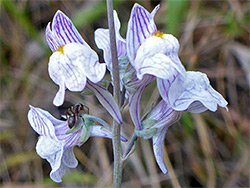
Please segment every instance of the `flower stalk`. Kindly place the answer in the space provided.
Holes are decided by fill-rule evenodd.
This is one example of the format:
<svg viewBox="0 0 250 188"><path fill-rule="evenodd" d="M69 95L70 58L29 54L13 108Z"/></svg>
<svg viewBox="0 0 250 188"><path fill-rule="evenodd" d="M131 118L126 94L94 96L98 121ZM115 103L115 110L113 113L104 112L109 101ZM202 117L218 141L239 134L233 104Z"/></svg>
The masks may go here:
<svg viewBox="0 0 250 188"><path fill-rule="evenodd" d="M118 59L117 52L116 39L114 26L113 5L113 1L111 0L107 0L107 6L108 22L109 28L110 44L111 54L112 64L113 84L113 93L114 97L117 102L117 104L119 104L120 94L120 83L119 72ZM121 187L122 173L122 168L121 151L120 130L120 125L115 121L113 121L113 137L112 141L113 145L114 160L113 181L113 186L114 188Z"/></svg>

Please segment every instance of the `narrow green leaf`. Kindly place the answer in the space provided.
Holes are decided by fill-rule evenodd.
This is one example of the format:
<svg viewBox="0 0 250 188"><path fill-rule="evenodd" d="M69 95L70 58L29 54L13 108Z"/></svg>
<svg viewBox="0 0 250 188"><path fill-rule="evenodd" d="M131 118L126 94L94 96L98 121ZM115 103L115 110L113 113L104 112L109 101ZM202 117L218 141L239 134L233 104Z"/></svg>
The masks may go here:
<svg viewBox="0 0 250 188"><path fill-rule="evenodd" d="M167 3L168 3L167 14L167 22L166 29L167 33L174 34L174 35L178 35L180 27L182 21L185 17L187 12L188 12L187 10L189 2L188 0L168 0Z"/></svg>

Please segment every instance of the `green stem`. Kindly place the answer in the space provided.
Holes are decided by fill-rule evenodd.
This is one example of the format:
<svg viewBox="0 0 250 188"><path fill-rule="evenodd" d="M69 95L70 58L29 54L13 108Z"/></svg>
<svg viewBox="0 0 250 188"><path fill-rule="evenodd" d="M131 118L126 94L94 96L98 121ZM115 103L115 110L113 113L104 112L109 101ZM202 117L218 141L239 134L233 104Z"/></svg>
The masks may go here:
<svg viewBox="0 0 250 188"><path fill-rule="evenodd" d="M110 43L112 62L113 83L114 88L113 89L114 97L117 102L117 104L119 104L120 94L120 86L119 73L119 69L117 53L116 41L114 25L113 8L113 4L112 0L107 0L107 7L108 21L109 29ZM122 174L122 170L121 149L120 130L120 126L114 119L113 124L113 137L112 141L113 145L114 161L113 182L113 187L116 188L121 187Z"/></svg>

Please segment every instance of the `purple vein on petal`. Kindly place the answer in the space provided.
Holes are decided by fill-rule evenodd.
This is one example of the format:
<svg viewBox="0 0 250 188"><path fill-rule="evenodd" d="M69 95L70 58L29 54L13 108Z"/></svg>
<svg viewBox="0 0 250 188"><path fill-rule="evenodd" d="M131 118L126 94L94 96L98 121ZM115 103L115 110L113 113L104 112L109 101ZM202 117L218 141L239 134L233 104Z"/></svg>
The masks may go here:
<svg viewBox="0 0 250 188"><path fill-rule="evenodd" d="M145 11L146 10L140 9L139 9L141 17L148 32L150 35L150 32L148 28L148 26L150 23L149 17L148 19L147 17L147 15ZM143 28L142 29L142 31L143 33L145 39L146 37L144 33ZM145 19L146 17L148 20L148 21L147 23ZM144 13L144 15L142 14ZM143 13L142 12L143 10ZM139 15L139 12L138 13Z"/></svg>
<svg viewBox="0 0 250 188"><path fill-rule="evenodd" d="M54 34L51 30L50 27L50 22L49 22L46 28L46 39L49 46L53 53L54 52L58 49L59 45L60 47L60 42L58 38Z"/></svg>
<svg viewBox="0 0 250 188"><path fill-rule="evenodd" d="M132 41L133 45L132 43L133 47L133 48L128 49L131 51L132 51L133 56L133 60L135 57L135 53L133 53L135 50L135 33L134 35L135 30L135 26L133 21L134 17L134 16L133 14L132 21ZM130 35L131 37L131 32ZM131 43L131 40L130 41Z"/></svg>
<svg viewBox="0 0 250 188"><path fill-rule="evenodd" d="M42 117L41 119L40 116L36 110L32 109L31 108L32 118L34 122L34 124L37 130L34 130L40 135L42 135L52 137L50 138L55 139L55 135L51 134L53 135L50 134L50 130L49 128L44 121Z"/></svg>
<svg viewBox="0 0 250 188"><path fill-rule="evenodd" d="M136 30L135 30L137 38L136 39L138 42L140 46L141 44L141 43L139 35L139 31L137 19L137 15L135 13L133 16L134 23L136 27ZM135 48L133 49L136 50L138 49L135 49L136 47L134 44Z"/></svg>
<svg viewBox="0 0 250 188"><path fill-rule="evenodd" d="M72 26L72 23L68 22L68 20L63 16L62 15L63 21L62 19L63 22L62 27L66 28L65 29L65 31L67 31L70 37L73 41L73 42L77 42L77 41L72 34L72 30L70 30L70 23Z"/></svg>
<svg viewBox="0 0 250 188"><path fill-rule="evenodd" d="M62 31L63 29L63 32L66 36L69 42L72 42L70 38L65 30L64 26L63 25L62 18L63 16L61 12L57 18L58 19L60 20L57 20L57 24L61 25ZM67 41L66 44L68 43ZM60 26L59 27L60 29Z"/></svg>
<svg viewBox="0 0 250 188"><path fill-rule="evenodd" d="M66 40L65 39L61 34L61 33L58 21L58 14L53 21L52 25L53 25L52 31L53 30L55 30L56 33L59 38L63 40L63 44L66 44Z"/></svg>
<svg viewBox="0 0 250 188"><path fill-rule="evenodd" d="M140 17L139 13L139 9L138 8L136 12L137 22L138 20L139 27L141 31L139 31L143 34L144 40L146 38L143 28ZM140 34L139 36L138 34L138 39L140 40ZM145 21L143 18L143 17L141 18ZM140 42L140 46L141 44L141 40Z"/></svg>
<svg viewBox="0 0 250 188"><path fill-rule="evenodd" d="M56 48L54 44L55 44L53 38L49 35L46 36L47 40L48 43L50 48L51 48L52 52L55 52L57 48Z"/></svg>
<svg viewBox="0 0 250 188"><path fill-rule="evenodd" d="M101 88L99 89L106 90L100 86L97 85L93 86L89 81L88 84L89 85L103 98L103 99L108 105L112 110L116 117L119 123L122 124L122 121L116 111L108 100L104 97L100 91L99 92L97 88L95 88L95 86ZM88 89L93 90L91 88ZM86 87L88 88L87 84Z"/></svg>
<svg viewBox="0 0 250 188"><path fill-rule="evenodd" d="M135 105L136 103L135 108L135 115L136 119L132 118L135 116L132 114L131 115L131 116L135 125L139 131L140 129L141 131L141 125L139 121L140 121L139 112L139 107L140 99L142 92L145 87L146 86L142 86L142 87L138 89L138 91L134 94L132 96L130 100L129 106L131 110L132 107L133 109L134 103L135 102L136 102ZM133 98L137 97L136 98L136 99ZM134 112L130 112L132 113L133 113Z"/></svg>

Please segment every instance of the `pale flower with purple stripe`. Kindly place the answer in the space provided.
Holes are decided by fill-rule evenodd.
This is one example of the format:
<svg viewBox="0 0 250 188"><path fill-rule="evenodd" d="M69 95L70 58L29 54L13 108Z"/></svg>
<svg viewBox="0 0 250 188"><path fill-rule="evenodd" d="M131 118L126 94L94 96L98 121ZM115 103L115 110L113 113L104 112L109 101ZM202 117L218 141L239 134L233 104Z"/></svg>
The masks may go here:
<svg viewBox="0 0 250 188"><path fill-rule="evenodd" d="M72 133L68 133L69 129L67 121L59 120L55 118L48 112L39 108L34 107L30 105L30 109L28 113L28 119L31 126L40 136L36 146L36 150L38 154L41 158L46 159L50 163L52 170L50 173L50 177L53 181L58 183L62 181L61 179L70 168L76 168L78 163L74 155L73 150L73 146L80 146L90 137L103 137L112 138L112 130L101 126L95 125L85 128L81 127L76 131ZM127 139L123 137L121 138L124 142ZM84 141L81 139L84 134ZM107 125L105 122L105 126Z"/></svg>
<svg viewBox="0 0 250 188"><path fill-rule="evenodd" d="M90 48L88 44L84 40L76 29L71 21L65 14L60 11L57 11L53 19L52 26L50 22L47 26L46 31L46 37L48 44L51 49L53 53L50 58L48 68L51 79L59 86L59 90L56 95L53 101L53 105L59 106L63 104L65 95L65 90L68 89L74 92L78 92L82 91L85 87L87 80L89 80L94 83L101 81L105 74L106 68L105 64L100 64L96 52Z"/></svg>
<svg viewBox="0 0 250 188"><path fill-rule="evenodd" d="M177 111L188 111L194 113L200 113L209 110L215 112L218 105L228 110L227 107L227 102L222 95L212 88L206 74L199 72L187 71L185 76L178 74L174 75L172 78L167 80L157 79L157 83L159 91L163 99L168 102L171 107L172 108Z"/></svg>
<svg viewBox="0 0 250 188"><path fill-rule="evenodd" d="M179 112L172 109L168 103L167 103L163 100L161 100L156 107L154 107L152 111L148 114L147 118L143 121L142 122L142 132L148 131L150 134L150 130L156 129L157 130L155 134L150 136L145 135L143 139L147 139L152 138L153 144L153 149L155 158L158 165L164 174L167 174L167 169L164 163L163 156L163 151L164 141L166 136L167 130L169 126L177 122L181 117L183 113L184 112Z"/></svg>
<svg viewBox="0 0 250 188"><path fill-rule="evenodd" d="M112 60L111 55L110 44L109 29L106 29L100 28L96 30L94 34L95 36L95 41L98 48L103 50L103 52L104 60L109 70L111 71L111 64ZM114 17L114 26L116 38L117 52L118 59L122 58L127 56L126 47L126 41L120 34L120 29L121 25L116 11L114 9L113 13Z"/></svg>
<svg viewBox="0 0 250 188"><path fill-rule="evenodd" d="M127 67L129 63L127 55L126 46L126 41L120 34L120 29L121 25L116 11L114 9L113 13L114 17L114 26L116 38L117 53L119 66L119 73L121 85L121 89L122 87L122 80L127 69ZM112 62L110 44L109 29L106 29L100 28L96 30L94 34L95 36L95 41L98 48L103 50L103 54L105 63L106 63L107 67L110 72L112 80L113 80L112 69Z"/></svg>
<svg viewBox="0 0 250 188"><path fill-rule="evenodd" d="M190 71L186 72L185 77L176 71L169 79L162 80L164 79L157 78L157 85L160 93L163 99L159 103L152 111L148 114L146 119L142 121L141 126L140 134L147 132L151 134L157 128L157 132L152 136L144 136L144 140L152 137L153 143L153 149L154 153L157 163L164 174L167 174L167 169L164 163L163 156L163 147L168 127L178 121L181 117L184 112L200 113L206 111L204 110L216 111L218 105L228 110L227 107L227 101L215 90L211 86L207 77L204 73Z"/></svg>
<svg viewBox="0 0 250 188"><path fill-rule="evenodd" d="M158 31L154 22L154 16L159 8L159 5L150 13L141 6L137 4L135 4L132 10L128 24L127 35L127 52L130 62L136 70L137 76L141 80L145 74L152 75L159 78L166 79L172 76L172 74L175 70L184 75L185 73L185 69L182 64L178 56L179 44L178 40L172 35L163 33Z"/></svg>

